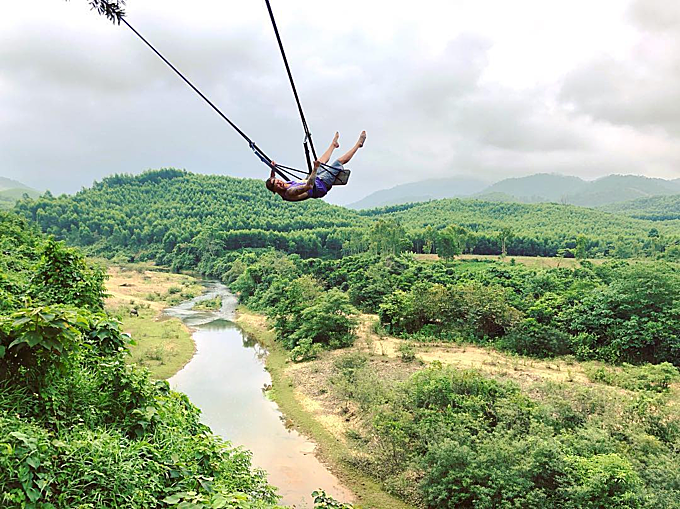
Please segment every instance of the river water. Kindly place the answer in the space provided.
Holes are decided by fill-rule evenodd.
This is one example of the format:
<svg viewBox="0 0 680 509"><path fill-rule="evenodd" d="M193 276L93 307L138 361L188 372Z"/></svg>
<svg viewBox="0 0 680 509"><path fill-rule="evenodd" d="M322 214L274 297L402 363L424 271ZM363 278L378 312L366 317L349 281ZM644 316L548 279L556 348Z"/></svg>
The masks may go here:
<svg viewBox="0 0 680 509"><path fill-rule="evenodd" d="M242 446L253 452L253 465L267 470L269 483L276 486L283 497L281 503L301 508L313 506L311 492L320 488L341 501L348 501L352 498L350 492L341 486L337 478L325 468L313 454L314 444L294 430L286 429L281 413L275 403L266 398L262 388L272 380L263 366L267 351L256 342L246 337L232 320L234 316L237 300L223 284L208 282L206 294L166 310L167 315L177 317L194 330L193 336L197 351L191 361L169 381L172 388L187 394L194 405L201 409L203 422L234 445ZM218 311L195 311L191 308L198 302L218 296L222 296L222 308Z"/></svg>

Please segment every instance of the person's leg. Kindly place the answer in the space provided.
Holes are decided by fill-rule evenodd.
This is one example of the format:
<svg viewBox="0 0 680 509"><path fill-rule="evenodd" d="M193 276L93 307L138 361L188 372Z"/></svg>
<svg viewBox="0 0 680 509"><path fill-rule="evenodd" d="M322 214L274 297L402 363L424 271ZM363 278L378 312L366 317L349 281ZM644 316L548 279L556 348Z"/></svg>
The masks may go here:
<svg viewBox="0 0 680 509"><path fill-rule="evenodd" d="M359 148L363 147L366 137L366 132L363 130L357 142L345 155L341 156L338 160L342 165L347 164L352 158Z"/></svg>
<svg viewBox="0 0 680 509"><path fill-rule="evenodd" d="M335 148L338 148L339 146L338 142L339 134L340 133L336 132L332 142L328 149L321 156L318 160L323 164L327 164Z"/></svg>

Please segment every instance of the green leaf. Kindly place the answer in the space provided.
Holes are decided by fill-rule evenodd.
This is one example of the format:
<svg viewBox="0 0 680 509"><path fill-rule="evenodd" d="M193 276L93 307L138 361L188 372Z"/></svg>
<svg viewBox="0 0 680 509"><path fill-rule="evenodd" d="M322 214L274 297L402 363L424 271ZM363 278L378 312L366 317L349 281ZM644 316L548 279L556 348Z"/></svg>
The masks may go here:
<svg viewBox="0 0 680 509"><path fill-rule="evenodd" d="M186 494L182 492L181 492L174 494L167 497L162 500L163 502L168 504L171 505L175 505L179 503L183 498Z"/></svg>
<svg viewBox="0 0 680 509"><path fill-rule="evenodd" d="M39 332L35 331L30 331L32 332L29 332L24 335L25 341L28 345L29 347L33 347L40 343L42 341L43 337Z"/></svg>
<svg viewBox="0 0 680 509"><path fill-rule="evenodd" d="M26 494L32 502L33 502L37 501L40 497L40 491L36 490L35 488L29 487L24 487Z"/></svg>
<svg viewBox="0 0 680 509"><path fill-rule="evenodd" d="M218 494L213 497L210 507L213 509L221 509L225 507L226 507L229 502L222 494Z"/></svg>
<svg viewBox="0 0 680 509"><path fill-rule="evenodd" d="M39 457L34 456L30 456L26 458L25 462L34 469L37 469L40 465L40 461Z"/></svg>

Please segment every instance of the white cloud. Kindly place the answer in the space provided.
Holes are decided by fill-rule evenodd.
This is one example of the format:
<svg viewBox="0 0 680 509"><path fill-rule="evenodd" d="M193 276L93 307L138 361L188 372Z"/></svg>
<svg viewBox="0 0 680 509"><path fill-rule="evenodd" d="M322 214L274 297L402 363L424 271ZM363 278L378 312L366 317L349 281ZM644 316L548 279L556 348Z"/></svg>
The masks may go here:
<svg viewBox="0 0 680 509"><path fill-rule="evenodd" d="M658 0L619 1L485 0L474 2L422 0L418 3L350 0L340 3L291 0L272 3L319 152L337 129L341 132L341 150L348 148L363 128L370 138L351 166L355 171L351 185L331 194L331 200L348 204L370 191L408 181L459 174L476 174L491 180L543 171L557 171L592 178L614 172L680 177L680 95L680 11L674 3ZM55 192L74 191L112 172L138 172L151 167L174 166L200 172L264 178L267 170L250 153L247 146L125 27L113 26L89 11L85 0L36 0L5 5L0 31L0 174ZM128 19L277 161L303 165L302 131L264 3L235 0L128 0Z"/></svg>

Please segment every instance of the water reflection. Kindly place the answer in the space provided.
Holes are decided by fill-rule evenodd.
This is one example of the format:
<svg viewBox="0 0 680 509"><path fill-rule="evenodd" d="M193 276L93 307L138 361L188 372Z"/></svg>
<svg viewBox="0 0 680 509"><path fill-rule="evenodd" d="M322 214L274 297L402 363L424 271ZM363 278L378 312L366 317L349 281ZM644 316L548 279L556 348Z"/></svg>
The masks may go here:
<svg viewBox="0 0 680 509"><path fill-rule="evenodd" d="M172 387L187 394L202 411L202 421L235 445L241 445L253 452L253 463L267 471L270 483L278 487L284 503L301 507L312 507L310 492L321 487L337 498L348 501L351 496L338 481L313 455L313 444L293 430L287 430L281 420L282 415L275 404L266 398L262 391L263 386L271 384L271 378L263 366L267 350L247 336L232 322L237 300L224 286L218 283L208 283L206 294L167 310L167 315L179 317L188 325L196 329L193 335L198 351L190 363L170 380ZM195 311L191 309L195 303L220 295L224 303L219 311Z"/></svg>

